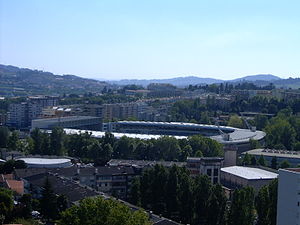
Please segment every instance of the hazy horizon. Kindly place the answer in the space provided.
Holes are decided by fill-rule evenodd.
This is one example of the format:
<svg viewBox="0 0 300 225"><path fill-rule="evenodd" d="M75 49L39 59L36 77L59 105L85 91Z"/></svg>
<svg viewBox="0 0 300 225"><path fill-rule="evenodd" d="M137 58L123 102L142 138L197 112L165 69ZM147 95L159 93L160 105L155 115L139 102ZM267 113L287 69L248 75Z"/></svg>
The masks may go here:
<svg viewBox="0 0 300 225"><path fill-rule="evenodd" d="M108 80L133 79L164 79L191 76L228 80L250 75L263 74L272 74L282 78L295 77L300 77L299 63L300 53L300 20L298 14L300 2L296 1L283 2L266 0L240 1L236 0L222 1L172 1L168 0L164 1L155 0L151 1L124 0L108 1L64 1L52 0L40 1L34 0L22 1L12 0L8 1L0 0L0 63L24 68L35 69L51 72L55 74L70 74L88 78Z"/></svg>

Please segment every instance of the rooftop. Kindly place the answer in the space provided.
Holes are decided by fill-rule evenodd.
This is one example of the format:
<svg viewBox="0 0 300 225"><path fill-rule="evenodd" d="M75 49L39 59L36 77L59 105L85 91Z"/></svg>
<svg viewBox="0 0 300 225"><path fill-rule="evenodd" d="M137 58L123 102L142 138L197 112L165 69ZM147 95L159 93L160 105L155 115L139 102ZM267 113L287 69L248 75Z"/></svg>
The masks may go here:
<svg viewBox="0 0 300 225"><path fill-rule="evenodd" d="M46 165L59 164L68 163L72 161L70 159L62 158L56 158L58 159L50 158L19 158L16 160L22 160L27 164L31 164Z"/></svg>
<svg viewBox="0 0 300 225"><path fill-rule="evenodd" d="M52 118L40 119L36 119L32 121L41 122L60 122L75 121L79 120L94 119L100 119L99 117L87 116L70 116L66 117L62 117Z"/></svg>
<svg viewBox="0 0 300 225"><path fill-rule="evenodd" d="M248 167L236 166L233 166L229 167L221 168L221 171L229 173L236 176L244 178L249 180L266 179L273 179L277 178L278 174L261 169L257 168Z"/></svg>
<svg viewBox="0 0 300 225"><path fill-rule="evenodd" d="M274 156L284 158L295 158L300 159L300 152L296 151L279 150L271 149L255 149L248 151L244 153L243 154L247 153L251 155L255 155L260 156L260 155L273 157Z"/></svg>

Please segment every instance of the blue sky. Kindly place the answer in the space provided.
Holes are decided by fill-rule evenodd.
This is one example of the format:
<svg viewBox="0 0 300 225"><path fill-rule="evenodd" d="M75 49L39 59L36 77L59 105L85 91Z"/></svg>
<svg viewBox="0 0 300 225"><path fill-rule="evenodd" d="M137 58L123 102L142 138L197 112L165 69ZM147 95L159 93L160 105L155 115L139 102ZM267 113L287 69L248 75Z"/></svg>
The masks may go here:
<svg viewBox="0 0 300 225"><path fill-rule="evenodd" d="M141 79L166 78L181 76L193 76L229 79L252 74L272 74L284 77L300 77L300 0L294 0L279 1L273 0L180 0L81 0L0 0L0 63L48 71L58 74L73 74L85 77L104 79L114 79L137 78Z"/></svg>

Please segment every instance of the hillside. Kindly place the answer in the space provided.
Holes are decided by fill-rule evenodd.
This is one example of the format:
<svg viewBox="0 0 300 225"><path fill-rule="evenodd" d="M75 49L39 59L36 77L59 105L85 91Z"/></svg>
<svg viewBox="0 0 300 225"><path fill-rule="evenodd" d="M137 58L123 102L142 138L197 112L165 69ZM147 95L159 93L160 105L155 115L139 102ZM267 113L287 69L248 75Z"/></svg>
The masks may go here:
<svg viewBox="0 0 300 225"><path fill-rule="evenodd" d="M261 81L272 82L277 80L281 80L282 79L278 77L273 75L267 74L259 74L257 75L251 75L231 80L225 80L210 78L204 78L192 76L182 77L173 78L169 79L150 79L148 80L144 79L138 80L140 79L127 79L116 81L107 81L110 83L120 85L124 85L133 84L145 86L149 85L151 83L169 83L176 86L183 87L187 86L191 84L193 85L198 84L209 84L227 82L246 82L244 81L250 82Z"/></svg>
<svg viewBox="0 0 300 225"><path fill-rule="evenodd" d="M104 87L109 85L105 82L89 79L87 79L72 75L55 75L49 72L20 68L12 66L0 65L0 96L16 96L14 95L22 96L40 94L46 94L57 95L66 93L72 93L81 94L89 92L101 91Z"/></svg>

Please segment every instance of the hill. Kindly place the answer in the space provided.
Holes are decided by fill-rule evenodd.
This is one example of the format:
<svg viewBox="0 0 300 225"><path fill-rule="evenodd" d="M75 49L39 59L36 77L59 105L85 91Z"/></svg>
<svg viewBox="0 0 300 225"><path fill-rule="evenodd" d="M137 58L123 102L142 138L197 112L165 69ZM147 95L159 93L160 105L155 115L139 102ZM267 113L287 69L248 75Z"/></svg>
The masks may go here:
<svg viewBox="0 0 300 225"><path fill-rule="evenodd" d="M0 64L0 96L21 96L41 94L46 94L57 95L67 93L81 94L89 92L101 91L104 87L108 85L106 82L99 81L91 79L82 78L74 75L56 75L52 73L36 70L27 69L4 65Z"/></svg>
<svg viewBox="0 0 300 225"><path fill-rule="evenodd" d="M218 83L222 82L222 80L210 78L203 78L192 76L188 76L186 77L181 77L166 79L148 79L150 80L144 79L125 79L117 81L107 81L110 83L120 85L125 85L132 84L146 86L152 83L168 83L177 86L181 87L190 85L191 84L209 84Z"/></svg>
<svg viewBox="0 0 300 225"><path fill-rule="evenodd" d="M180 77L168 79L150 79L148 80L144 79L138 80L140 79L127 79L116 81L107 81L110 83L120 85L125 85L132 84L146 86L150 84L151 83L168 83L179 87L183 87L187 86L191 84L193 85L200 84L211 84L215 83L232 82L243 82L247 81L248 82L263 81L272 82L276 80L280 80L282 79L278 77L270 74L260 74L258 75L251 75L239 78L232 80L225 80L210 78L203 78L194 76Z"/></svg>

